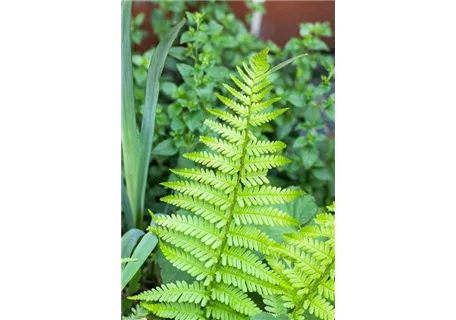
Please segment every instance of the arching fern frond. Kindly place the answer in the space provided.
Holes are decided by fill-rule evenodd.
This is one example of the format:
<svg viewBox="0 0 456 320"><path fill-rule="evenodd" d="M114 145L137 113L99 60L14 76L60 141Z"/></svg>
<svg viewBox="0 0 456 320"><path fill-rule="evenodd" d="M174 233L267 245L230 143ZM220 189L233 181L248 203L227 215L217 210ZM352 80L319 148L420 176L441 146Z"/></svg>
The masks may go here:
<svg viewBox="0 0 456 320"><path fill-rule="evenodd" d="M292 289L283 290L282 294L274 298L269 297L264 299L268 311L277 315L285 311L276 305L277 299L281 299L288 315L293 320L301 320L308 319L308 315L312 314L316 317L323 320L333 320L335 316L335 244L334 239L335 223L334 214L324 213L316 216L314 225L310 225L292 233L284 235L285 244L275 244L267 258L268 264Z"/></svg>
<svg viewBox="0 0 456 320"><path fill-rule="evenodd" d="M279 154L287 146L281 141L262 141L253 135L253 128L274 119L287 109L263 112L266 108L270 108L281 98L277 97L266 98L272 88L271 81L267 79L271 72L267 60L268 48L250 58L249 63L238 67L239 78L231 74L234 86L223 84L230 96L217 93L217 98L227 109L222 110L212 106L206 110L220 121L206 120L205 124L218 136L204 136L199 139L208 150L183 154L184 157L207 167L194 169L175 169L171 171L185 180L165 182L161 184L177 192L160 200L190 211L191 215L176 215L153 217L156 225L150 228L160 237L160 247L165 257L177 268L188 273L196 279L192 284L180 283L165 285L132 298L146 301L144 306L160 317L178 319L216 319L227 320L248 319L260 310L247 293L256 292L262 295L285 294L293 289L281 275L277 275L269 266L258 258L257 251L263 254L269 254L274 241L257 227L257 225L283 226L296 225L297 221L272 205L292 201L304 192L269 186L267 170L288 164L289 160ZM196 290L194 295L189 294L190 286ZM147 301L158 302L147 305ZM163 294L163 298L158 297L159 292Z"/></svg>

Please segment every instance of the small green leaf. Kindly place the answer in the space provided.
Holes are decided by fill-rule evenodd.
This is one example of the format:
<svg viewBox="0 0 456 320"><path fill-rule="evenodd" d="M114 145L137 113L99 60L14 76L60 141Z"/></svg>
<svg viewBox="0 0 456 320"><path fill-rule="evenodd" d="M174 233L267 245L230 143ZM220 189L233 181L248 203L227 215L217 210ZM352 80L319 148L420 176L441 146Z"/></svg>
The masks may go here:
<svg viewBox="0 0 456 320"><path fill-rule="evenodd" d="M172 98L176 98L176 94L177 88L176 84L175 84L171 82L164 82L161 86L162 91L168 96Z"/></svg>
<svg viewBox="0 0 456 320"><path fill-rule="evenodd" d="M176 66L179 72L184 78L190 76L192 74L193 70L193 69L190 65L182 64L177 64Z"/></svg>
<svg viewBox="0 0 456 320"><path fill-rule="evenodd" d="M301 153L301 157L305 168L308 169L313 165L318 158L318 150L312 146L311 145L307 145L306 147L305 145L303 152Z"/></svg>
<svg viewBox="0 0 456 320"><path fill-rule="evenodd" d="M223 26L212 20L208 25L206 29L206 31L208 34L212 34L221 32L223 30Z"/></svg>
<svg viewBox="0 0 456 320"><path fill-rule="evenodd" d="M191 31L187 31L183 33L180 39L180 44L182 44L195 40L195 36L194 33L190 32Z"/></svg>
<svg viewBox="0 0 456 320"><path fill-rule="evenodd" d="M152 151L153 156L154 155L163 156L171 156L177 154L178 150L175 145L173 139L166 139L155 146L155 147Z"/></svg>
<svg viewBox="0 0 456 320"><path fill-rule="evenodd" d="M185 54L186 48L182 47L172 47L169 52L169 55L179 60L183 60L186 58Z"/></svg>
<svg viewBox="0 0 456 320"><path fill-rule="evenodd" d="M333 176L328 168L319 168L312 171L313 176L319 180L324 181L329 181L333 180Z"/></svg>
<svg viewBox="0 0 456 320"><path fill-rule="evenodd" d="M305 137L301 136L299 136L295 141L293 145L293 149L300 148L302 148L307 145L307 141Z"/></svg>

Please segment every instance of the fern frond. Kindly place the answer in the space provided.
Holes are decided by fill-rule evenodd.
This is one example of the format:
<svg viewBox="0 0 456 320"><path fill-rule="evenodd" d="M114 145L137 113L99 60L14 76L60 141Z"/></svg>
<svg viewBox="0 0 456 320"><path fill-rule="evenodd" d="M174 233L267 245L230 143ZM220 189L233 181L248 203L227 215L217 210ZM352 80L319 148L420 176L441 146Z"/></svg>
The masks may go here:
<svg viewBox="0 0 456 320"><path fill-rule="evenodd" d="M164 182L160 184L166 187L178 191L185 195L188 195L207 202L214 205L219 207L223 210L227 208L232 204L233 200L225 193L212 188L204 184L196 182L182 181L174 181L172 182Z"/></svg>
<svg viewBox="0 0 456 320"><path fill-rule="evenodd" d="M258 93L252 95L252 102L254 102L253 106L252 107L252 112L258 112L258 111L254 109L256 108L255 103L260 102L273 88L273 86L268 86L270 87L267 87L262 91ZM278 97L273 99L277 99L276 101L280 100L280 98Z"/></svg>
<svg viewBox="0 0 456 320"><path fill-rule="evenodd" d="M298 226L299 222L294 218L290 216L286 213L276 208L271 207L255 206L251 206L235 212L233 218L236 224L236 225L251 224L259 225L278 226Z"/></svg>
<svg viewBox="0 0 456 320"><path fill-rule="evenodd" d="M226 111L216 109L208 108L207 107L207 111L212 114L218 118L227 122L232 125L238 129L243 130L247 127L247 122L245 118L239 117L230 113Z"/></svg>
<svg viewBox="0 0 456 320"><path fill-rule="evenodd" d="M205 152L190 152L192 153L187 153L182 156L193 161L207 166L213 168L217 169L224 173L234 174L238 171L240 167L240 163L231 159L227 158L222 155L213 153Z"/></svg>
<svg viewBox="0 0 456 320"><path fill-rule="evenodd" d="M196 239L202 241L205 245L210 246L214 249L221 245L222 239L219 231L215 225L209 222L197 217L189 215L180 215L175 214L168 216L161 216L156 218L154 221L162 227L177 231Z"/></svg>
<svg viewBox="0 0 456 320"><path fill-rule="evenodd" d="M209 204L203 201L198 200L190 196L179 194L170 195L160 198L161 201L171 204L190 211L202 217L206 220L212 223L217 223L216 227L220 228L226 225L226 221L224 219L224 211L219 208Z"/></svg>
<svg viewBox="0 0 456 320"><path fill-rule="evenodd" d="M328 299L332 301L335 301L335 283L334 279L329 279L325 281L322 281L318 286L318 293Z"/></svg>
<svg viewBox="0 0 456 320"><path fill-rule="evenodd" d="M177 268L183 271L188 273L192 276L196 278L196 280L201 280L206 279L209 275L209 271L207 267L205 267L203 263L189 253L186 252L180 249L177 249L167 245L160 241L160 246L161 250L166 258Z"/></svg>
<svg viewBox="0 0 456 320"><path fill-rule="evenodd" d="M277 117L288 110L288 108L283 108L271 112L265 113L259 113L252 116L249 123L253 126L259 126L276 119Z"/></svg>
<svg viewBox="0 0 456 320"><path fill-rule="evenodd" d="M200 261L205 263L204 266L209 267L216 262L215 252L212 247L204 245L202 242L191 237L183 234L179 232L175 232L163 227L158 227L152 229L156 234L160 236L161 240L165 241L173 245L177 248L180 248L186 252L189 253Z"/></svg>
<svg viewBox="0 0 456 320"><path fill-rule="evenodd" d="M293 200L299 196L304 194L301 190L283 189L278 187L266 186L261 186L259 187L244 187L237 197L237 201L240 207L249 206L253 206L275 204L281 204L289 202Z"/></svg>
<svg viewBox="0 0 456 320"><path fill-rule="evenodd" d="M280 100L280 97L278 97L262 102L253 103L251 112L254 114L259 112L265 109L270 106L274 103ZM279 110L280 112L280 109Z"/></svg>
<svg viewBox="0 0 456 320"><path fill-rule="evenodd" d="M261 295L282 295L284 303L292 306L300 304L293 296L294 290L283 273L274 272L280 266L279 271L285 270L292 261L298 266L301 261L293 260L311 257L310 253L302 257L300 251L283 261L271 262L272 268L259 259L257 251L268 258L275 241L253 225L284 226L297 226L297 221L272 205L291 201L304 192L272 187L267 177L268 170L288 164L289 160L279 154L287 146L281 141L262 141L254 135L255 127L274 119L287 109L280 109L264 113L265 108L272 107L281 97L267 97L273 88L268 77L271 73L267 59L268 49L266 48L238 67L239 77L229 75L237 89L227 84L223 84L229 95L216 94L218 100L229 109L206 108L217 120L205 120L205 124L218 136L202 136L199 140L213 151L191 152L182 156L208 168L190 169L176 169L171 171L184 180L164 182L162 185L175 191L175 194L160 198L164 202L188 210L190 214L153 217L155 224L149 228L159 236L161 252L177 268L190 274L196 280L191 285L179 282L162 286L133 297L140 300L154 313L162 318L220 320L248 319L260 310L246 292L255 292ZM159 303L147 305L147 300Z"/></svg>
<svg viewBox="0 0 456 320"><path fill-rule="evenodd" d="M278 153L282 151L286 146L286 144L280 141L259 141L256 143L250 143L247 147L247 153L249 156L253 155L258 156L263 154L272 153Z"/></svg>
<svg viewBox="0 0 456 320"><path fill-rule="evenodd" d="M151 302L188 302L192 303L201 304L202 306L206 305L209 298L203 285L198 282L190 284L184 281L177 281L176 283L164 284L151 290L143 292L140 294L134 296L130 296L129 299L134 300L139 300Z"/></svg>
<svg viewBox="0 0 456 320"><path fill-rule="evenodd" d="M242 184L248 187L251 187L260 185L269 184L269 181L266 176L267 174L267 170L255 171L253 171L247 172L247 170L243 170L245 171L241 173L241 180Z"/></svg>
<svg viewBox="0 0 456 320"><path fill-rule="evenodd" d="M280 281L271 271L268 266L261 262L255 254L249 250L239 247L232 247L222 254L221 259L222 265L234 267L246 273L254 276L260 279L276 284Z"/></svg>
<svg viewBox="0 0 456 320"><path fill-rule="evenodd" d="M225 105L235 112L236 113L241 116L247 116L248 114L248 109L240 104L228 98L217 93L216 94L217 98Z"/></svg>
<svg viewBox="0 0 456 320"><path fill-rule="evenodd" d="M260 310L252 300L240 289L236 287L230 286L223 283L219 283L212 289L211 294L212 299L216 300L229 306L233 309L240 313L244 314L248 316L252 316L260 311Z"/></svg>
<svg viewBox="0 0 456 320"><path fill-rule="evenodd" d="M216 173L213 170L201 168L199 169L170 169L172 173L173 173L182 177L210 185L216 189L222 190L226 193L229 193L233 191L236 185L236 182L233 178L233 176L222 173L218 171Z"/></svg>
<svg viewBox="0 0 456 320"><path fill-rule="evenodd" d="M262 155L260 156L251 156L246 159L245 168L246 171L249 172L263 171L265 170L274 168L285 165L291 162L288 158L278 155Z"/></svg>
<svg viewBox="0 0 456 320"><path fill-rule="evenodd" d="M236 68L239 74L247 86L252 87L253 83L252 77L255 75L251 74L251 76L246 74L239 66L236 66ZM248 73L247 70L246 72Z"/></svg>
<svg viewBox="0 0 456 320"><path fill-rule="evenodd" d="M282 296L274 295L268 295L270 296L265 296L263 301L266 306L265 305L265 310L272 314L276 315L285 314L287 313L287 309L284 305L285 301L283 300Z"/></svg>
<svg viewBox="0 0 456 320"><path fill-rule="evenodd" d="M239 160L242 156L240 148L222 139L211 137L202 136L199 140L211 149L220 153L234 160Z"/></svg>
<svg viewBox="0 0 456 320"><path fill-rule="evenodd" d="M270 248L274 241L261 231L253 227L249 226L240 225L230 227L230 231L228 234L227 241L228 245L242 247L261 252L265 253L269 253Z"/></svg>
<svg viewBox="0 0 456 320"><path fill-rule="evenodd" d="M195 304L174 302L176 303L159 303L155 304L145 303L140 303L143 307L152 312L158 316L164 318L169 318L179 320L205 320L203 311L200 306Z"/></svg>
<svg viewBox="0 0 456 320"><path fill-rule="evenodd" d="M281 292L280 288L274 284L257 278L249 274L244 273L243 271L233 267L227 266L221 266L216 273L216 277L215 278L217 282L224 281L222 282L226 284L235 286L241 289L245 292L257 292L262 295L265 294L269 295L272 294L280 294Z"/></svg>
<svg viewBox="0 0 456 320"><path fill-rule="evenodd" d="M237 312L229 306L227 305L217 301L212 301L207 307L206 317L213 319L226 320L248 320L249 318Z"/></svg>
<svg viewBox="0 0 456 320"><path fill-rule="evenodd" d="M243 144L244 142L244 138L241 132L238 131L230 126L217 122L212 120L206 119L204 123L205 124L211 129L218 134L229 141L239 146Z"/></svg>
<svg viewBox="0 0 456 320"><path fill-rule="evenodd" d="M335 313L334 308L329 302L319 295L314 296L316 297L311 297L307 300L305 302L303 307L308 310L310 314L314 314L321 319L326 320L331 320L335 318Z"/></svg>
<svg viewBox="0 0 456 320"><path fill-rule="evenodd" d="M225 84L222 85L230 92L228 93L230 93L235 97L240 100L243 104L248 105L250 104L249 98L240 92L236 90L230 86Z"/></svg>
<svg viewBox="0 0 456 320"><path fill-rule="evenodd" d="M256 93L260 91L272 83L270 80L268 80L261 82L261 83L254 86L253 85L252 92L255 93ZM256 100L255 102L257 102Z"/></svg>

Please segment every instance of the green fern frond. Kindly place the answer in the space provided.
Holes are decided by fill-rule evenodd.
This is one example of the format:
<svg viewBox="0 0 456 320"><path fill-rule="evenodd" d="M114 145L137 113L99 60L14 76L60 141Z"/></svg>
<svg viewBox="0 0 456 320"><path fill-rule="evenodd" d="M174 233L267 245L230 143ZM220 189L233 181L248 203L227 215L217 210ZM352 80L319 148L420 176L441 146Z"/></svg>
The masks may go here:
<svg viewBox="0 0 456 320"><path fill-rule="evenodd" d="M275 315L283 314L287 314L287 309L284 305L285 301L284 300L281 296L273 295L269 295L271 296L265 296L263 301L265 305L265 310Z"/></svg>
<svg viewBox="0 0 456 320"><path fill-rule="evenodd" d="M141 294L129 297L129 299L136 300L140 300L150 302L188 302L192 303L201 304L202 306L206 305L209 298L205 289L201 284L197 282L190 284L184 281L177 281L176 283L164 284L151 290L143 292Z"/></svg>
<svg viewBox="0 0 456 320"><path fill-rule="evenodd" d="M243 144L244 142L244 138L241 132L240 132L233 128L229 126L212 120L206 119L204 123L206 125L212 130L228 140L229 142L233 143L238 146Z"/></svg>
<svg viewBox="0 0 456 320"><path fill-rule="evenodd" d="M205 165L209 167L217 169L223 173L233 174L238 171L240 167L240 163L238 161L234 161L222 155L213 153L205 152L190 152L192 153L187 153L182 156L197 163Z"/></svg>
<svg viewBox="0 0 456 320"><path fill-rule="evenodd" d="M253 188L246 187L241 190L237 198L238 203L240 207L249 206L267 205L274 204L281 204L289 202L295 199L304 193L300 190L284 189L277 187L267 186L251 187Z"/></svg>
<svg viewBox="0 0 456 320"><path fill-rule="evenodd" d="M288 108L283 108L272 112L264 113L259 113L252 116L249 123L253 126L259 126L276 119L278 116L282 114L288 110Z"/></svg>
<svg viewBox="0 0 456 320"><path fill-rule="evenodd" d="M216 94L219 101L226 106L225 110L214 108L206 109L219 120L205 120L205 124L218 136L204 136L199 139L210 150L186 153L184 157L207 168L193 169L175 169L171 171L184 180L161 183L176 192L160 199L165 202L189 211L189 215L154 216L155 225L149 228L159 236L161 252L177 268L190 274L196 281L190 285L181 283L165 285L134 297L145 301L144 306L160 317L180 319L219 319L223 320L246 319L261 310L246 292L255 292L261 295L281 295L285 297L294 289L284 278L259 259L256 251L264 255L269 255L275 242L257 227L258 225L281 226L298 225L297 221L272 205L291 201L305 192L297 190L272 187L267 177L268 170L287 164L291 161L279 154L286 146L282 141L262 141L254 135L253 128L274 119L288 109L281 109L264 113L265 108L271 108L281 97L266 97L272 90L271 81L267 79L271 72L267 61L268 49L266 48L238 67L239 77L230 74L234 86L223 84L229 95ZM191 286L197 289L193 296L188 292ZM159 298L158 292L163 293L163 298ZM148 300L158 303L146 304Z"/></svg>
<svg viewBox="0 0 456 320"><path fill-rule="evenodd" d="M220 171L215 172L209 169L199 168L201 169L171 169L171 172L182 177L192 180L204 183L210 185L216 189L224 191L225 193L229 193L233 191L236 185L236 181L234 180L232 176L219 172Z"/></svg>
<svg viewBox="0 0 456 320"><path fill-rule="evenodd" d="M202 217L206 220L212 223L217 223L216 227L218 228L222 227L227 224L224 218L224 211L217 207L206 202L197 200L190 196L179 194L169 195L161 198L160 200L162 201L190 211Z"/></svg>
<svg viewBox="0 0 456 320"><path fill-rule="evenodd" d="M258 251L264 253L269 253L270 248L273 244L273 240L264 233L255 227L242 225L233 225L230 229L227 238L227 242L229 246L234 246L243 247L252 250Z"/></svg>
<svg viewBox="0 0 456 320"><path fill-rule="evenodd" d="M271 207L257 206L251 206L234 212L233 218L237 226L238 225L253 224L257 225L280 226L298 226L299 222L294 218L290 216L286 213L276 208Z"/></svg>
<svg viewBox="0 0 456 320"><path fill-rule="evenodd" d="M261 155L259 156L251 156L247 157L245 165L245 170L248 172L252 172L263 171L288 164L292 161L283 156L279 155Z"/></svg>
<svg viewBox="0 0 456 320"><path fill-rule="evenodd" d="M236 311L228 305L217 301L213 301L207 306L206 311L206 317L210 319L229 320L247 320L250 318L248 317L243 315Z"/></svg>
<svg viewBox="0 0 456 320"><path fill-rule="evenodd" d="M282 151L286 146L286 144L280 141L275 141L271 142L267 141L260 141L257 143L250 143L247 147L247 154L250 156L254 155L255 156L259 156L263 154L273 153L277 153Z"/></svg>
<svg viewBox="0 0 456 320"><path fill-rule="evenodd" d="M238 312L248 316L252 316L260 311L260 310L252 300L241 289L222 283L215 285L211 293L212 300L216 300L230 306L233 309Z"/></svg>
<svg viewBox="0 0 456 320"><path fill-rule="evenodd" d="M305 310L306 309L308 308L310 314L313 314L319 318L323 320L330 320L335 318L335 313L334 306L333 306L325 299L319 295L318 295L311 297L307 300L305 302L303 306Z"/></svg>
<svg viewBox="0 0 456 320"><path fill-rule="evenodd" d="M156 223L163 227L177 231L182 233L182 234L191 236L191 237L202 241L205 245L210 246L214 249L221 245L222 241L219 231L214 225L202 219L195 216L191 216L179 215L174 214L169 216L161 216L156 218Z"/></svg>
<svg viewBox="0 0 456 320"><path fill-rule="evenodd" d="M274 272L290 285L293 289L285 288L282 292L283 306L288 309L287 313L292 320L305 320L310 313L321 320L335 320L335 309L333 303L335 299L335 243L334 238L335 222L334 215L323 213L315 217L316 224L306 226L297 231L283 235L286 244L275 244L267 258L268 264ZM277 314L272 307L269 312Z"/></svg>
<svg viewBox="0 0 456 320"><path fill-rule="evenodd" d="M227 141L213 137L209 137L203 136L201 138L200 136L200 141L214 151L216 151L234 160L239 160L242 156L240 147L237 146L232 144Z"/></svg>
<svg viewBox="0 0 456 320"><path fill-rule="evenodd" d="M140 303L143 307L152 312L158 316L164 318L169 318L179 320L205 320L203 311L199 305L191 303L184 303L177 302L173 303L159 303L155 304L145 303Z"/></svg>
<svg viewBox="0 0 456 320"><path fill-rule="evenodd" d="M160 242L160 248L167 260L171 262L175 267L190 274L191 276L196 277L196 280L203 280L210 276L209 270L202 261L190 254L180 249L169 246L162 242Z"/></svg>

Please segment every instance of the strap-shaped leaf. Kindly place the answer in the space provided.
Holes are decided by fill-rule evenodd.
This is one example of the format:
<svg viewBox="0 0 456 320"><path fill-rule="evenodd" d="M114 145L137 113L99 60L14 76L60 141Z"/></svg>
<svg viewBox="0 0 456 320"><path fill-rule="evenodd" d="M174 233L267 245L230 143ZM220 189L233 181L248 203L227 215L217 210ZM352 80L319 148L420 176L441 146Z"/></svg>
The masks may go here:
<svg viewBox="0 0 456 320"><path fill-rule="evenodd" d="M251 91L252 89L243 83L236 77L234 75L230 74L230 76L233 81L238 87L240 89L248 96L251 95L252 92ZM247 103L248 104L250 101L247 102Z"/></svg>
<svg viewBox="0 0 456 320"><path fill-rule="evenodd" d="M280 97L276 97L262 102L258 102L253 104L251 110L252 114L258 113L259 112L267 108L273 104L281 99Z"/></svg>
<svg viewBox="0 0 456 320"><path fill-rule="evenodd" d="M252 77L248 76L239 66L236 66L238 72L241 77L247 86L252 87L253 84Z"/></svg>
<svg viewBox="0 0 456 320"><path fill-rule="evenodd" d="M235 246L242 247L261 252L268 254L270 248L274 241L264 233L256 228L249 226L238 226L232 225L228 234L227 241L230 246Z"/></svg>
<svg viewBox="0 0 456 320"><path fill-rule="evenodd" d="M246 207L234 212L233 218L235 223L238 225L253 224L259 225L280 226L298 226L299 222L294 218L290 216L286 213L278 209L273 207L255 206Z"/></svg>
<svg viewBox="0 0 456 320"><path fill-rule="evenodd" d="M268 87L259 93L253 94L252 97L252 102L256 103L261 101L273 88L273 86L270 86ZM252 111L253 113L253 108Z"/></svg>
<svg viewBox="0 0 456 320"><path fill-rule="evenodd" d="M221 266L216 273L216 277L215 278L217 282L222 282L228 285L232 285L237 287L241 289L245 292L257 292L262 295L265 294L281 294L281 289L276 285L263 280L261 280L254 276L247 274L240 270L236 268L228 266Z"/></svg>

